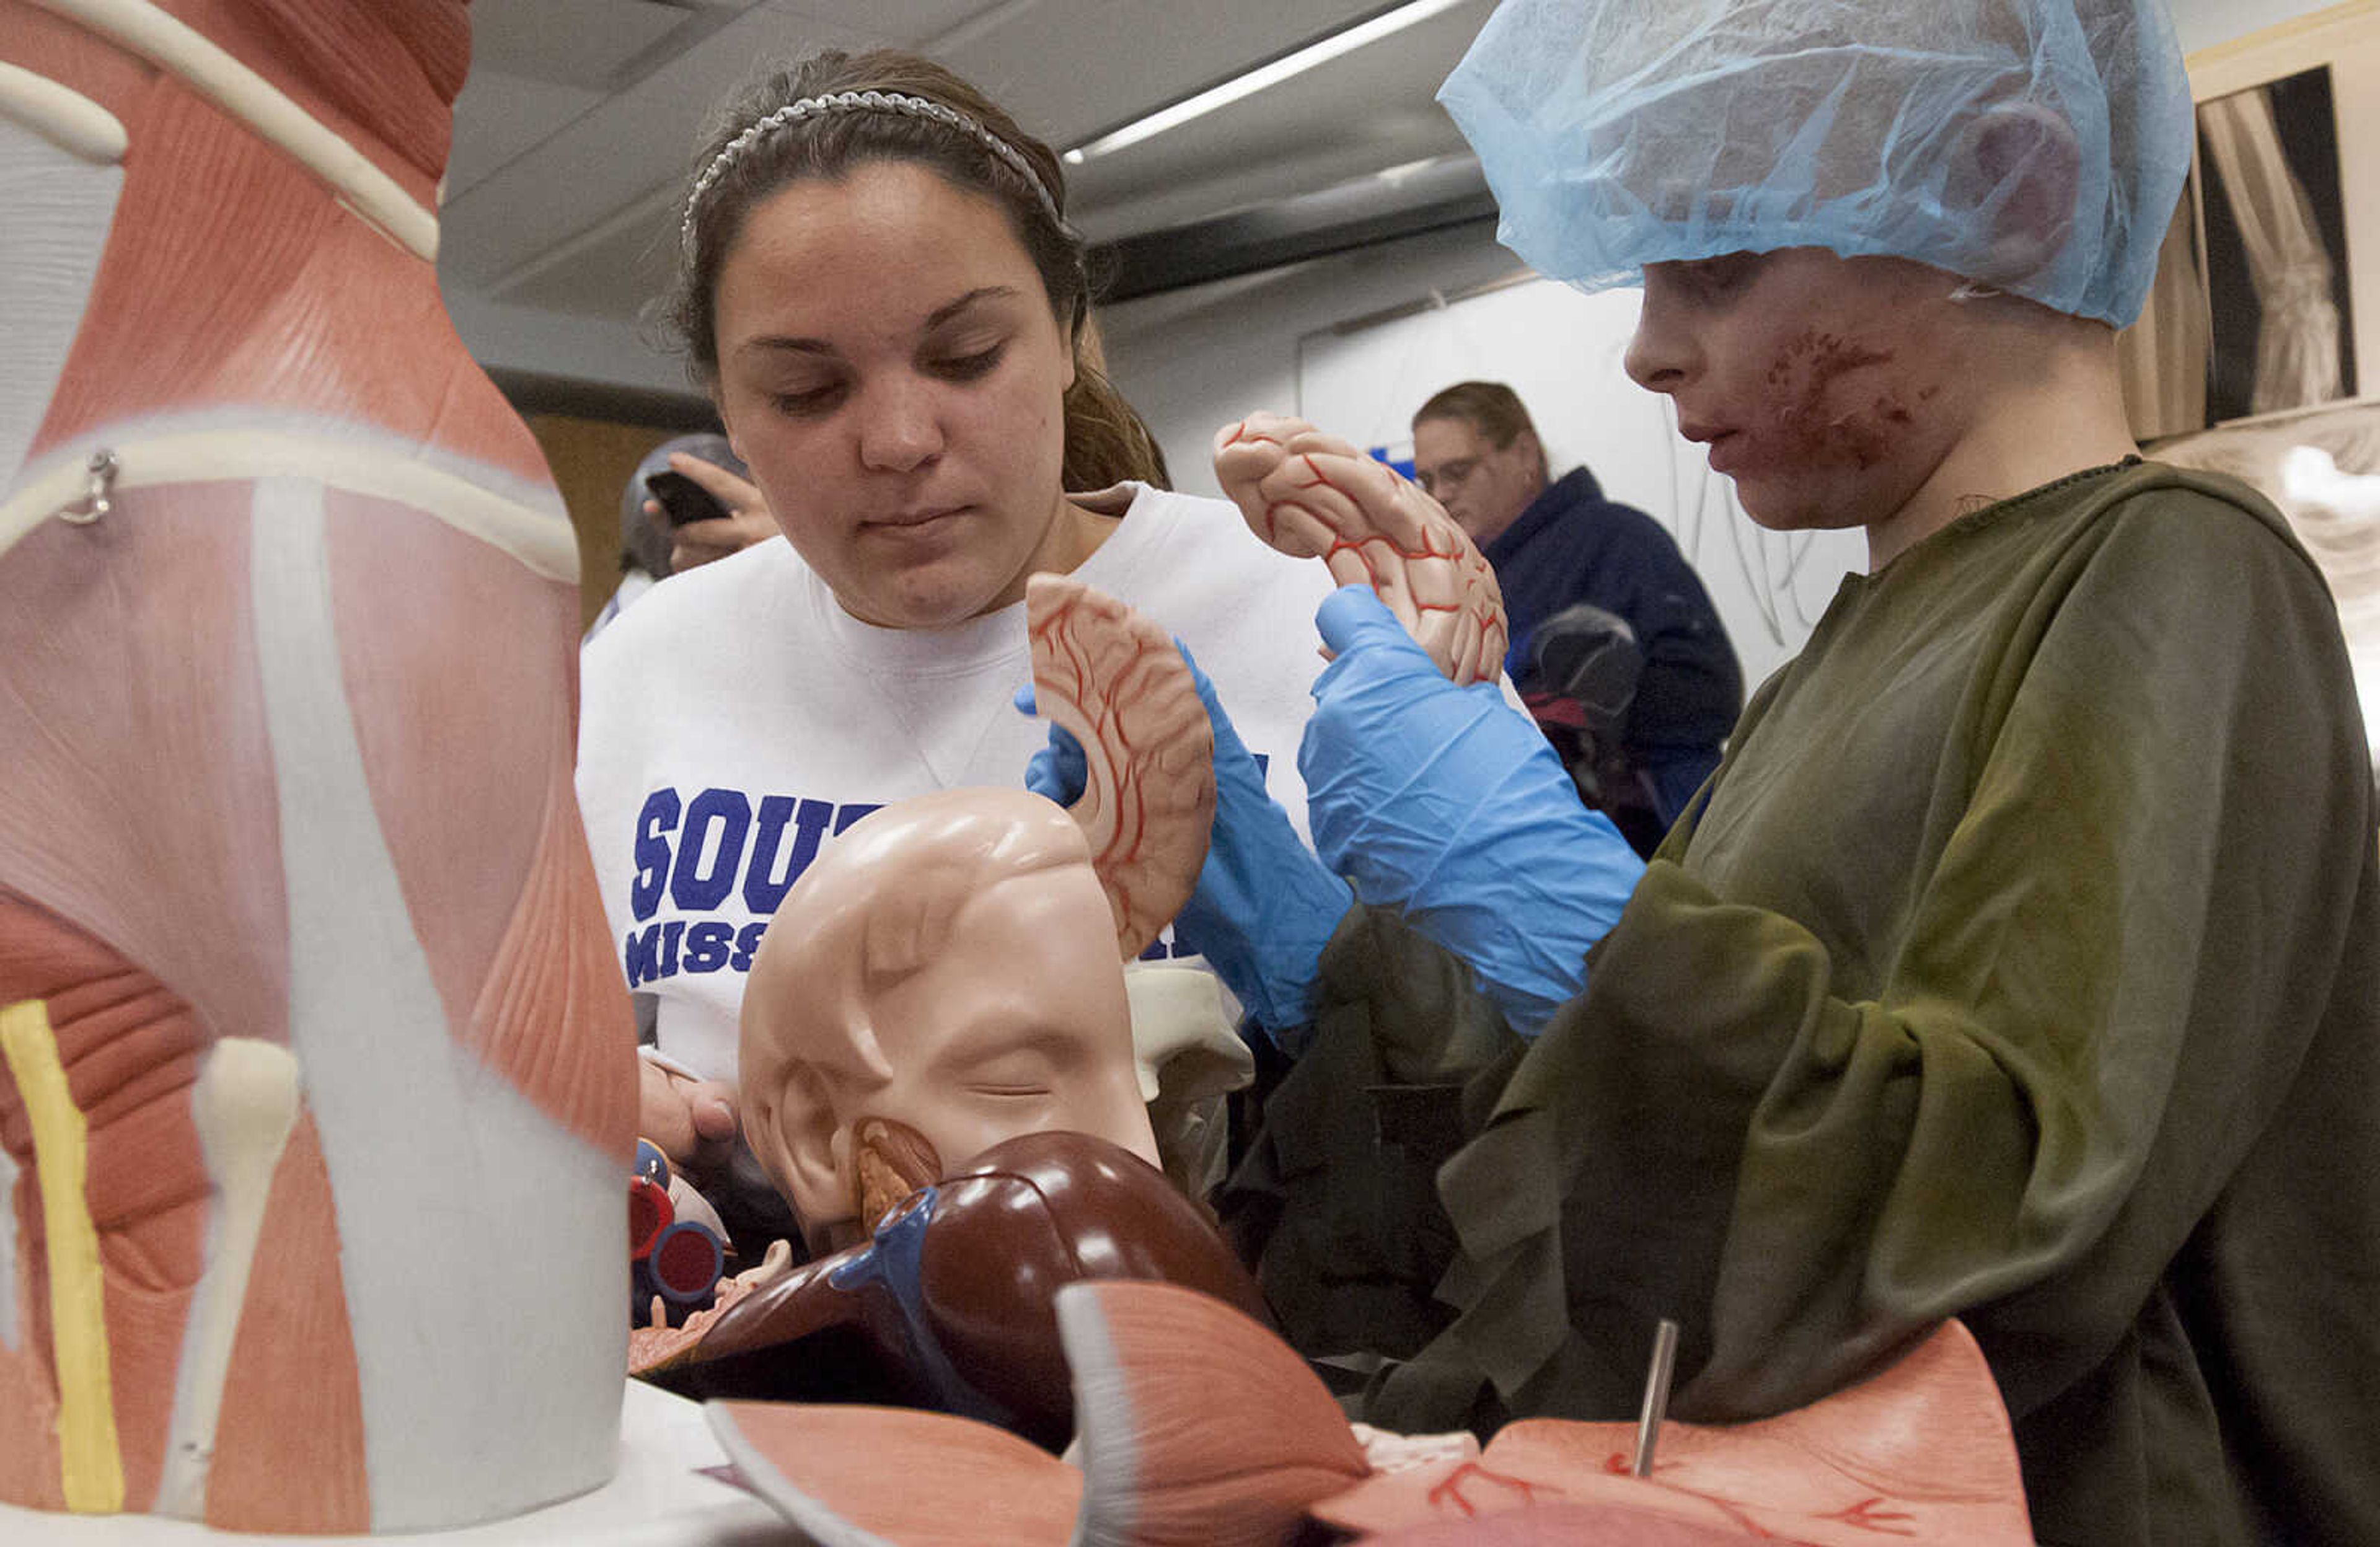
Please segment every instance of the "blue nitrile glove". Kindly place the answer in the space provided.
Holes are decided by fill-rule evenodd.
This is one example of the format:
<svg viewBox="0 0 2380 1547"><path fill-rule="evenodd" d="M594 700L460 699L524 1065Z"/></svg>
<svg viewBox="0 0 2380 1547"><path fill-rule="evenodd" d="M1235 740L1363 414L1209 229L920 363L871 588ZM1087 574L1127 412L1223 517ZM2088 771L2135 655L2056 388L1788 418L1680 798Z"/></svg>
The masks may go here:
<svg viewBox="0 0 2380 1547"><path fill-rule="evenodd" d="M1289 1053L1301 1051L1283 1042L1284 1034L1308 1025L1310 996L1321 952L1354 899L1347 884L1324 868L1298 836L1287 814L1265 789L1262 772L1239 737L1208 677L1184 648L1181 649L1212 726L1217 798L1208 847L1193 895L1173 921L1176 940L1205 957L1253 1020ZM1026 787L1066 806L1080 798L1086 777L1084 749L1071 734L1052 724L1048 745L1029 759ZM1030 686L1015 695L1019 709L1034 712Z"/></svg>
<svg viewBox="0 0 2380 1547"><path fill-rule="evenodd" d="M1317 625L1334 659L1314 684L1318 706L1304 733L1299 758L1317 847L1326 865L1351 879L1364 902L1399 907L1423 933L1470 965L1515 1031L1531 1038L1585 984L1585 955L1617 920L1645 866L1607 817L1585 809L1560 760L1536 726L1507 702L1495 682L1455 688L1368 588L1350 585L1324 600Z"/></svg>

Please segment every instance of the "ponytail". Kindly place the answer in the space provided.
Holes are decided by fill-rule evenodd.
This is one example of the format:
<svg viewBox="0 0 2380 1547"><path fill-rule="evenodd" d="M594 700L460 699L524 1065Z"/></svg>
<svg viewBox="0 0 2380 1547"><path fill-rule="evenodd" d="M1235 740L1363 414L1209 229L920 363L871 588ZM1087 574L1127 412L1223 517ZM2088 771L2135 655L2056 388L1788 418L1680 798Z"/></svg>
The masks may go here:
<svg viewBox="0 0 2380 1547"><path fill-rule="evenodd" d="M1062 485L1067 492L1091 492L1125 481L1140 481L1164 490L1172 487L1162 453L1144 421L1097 366L1078 359L1075 382L1063 397L1065 427Z"/></svg>

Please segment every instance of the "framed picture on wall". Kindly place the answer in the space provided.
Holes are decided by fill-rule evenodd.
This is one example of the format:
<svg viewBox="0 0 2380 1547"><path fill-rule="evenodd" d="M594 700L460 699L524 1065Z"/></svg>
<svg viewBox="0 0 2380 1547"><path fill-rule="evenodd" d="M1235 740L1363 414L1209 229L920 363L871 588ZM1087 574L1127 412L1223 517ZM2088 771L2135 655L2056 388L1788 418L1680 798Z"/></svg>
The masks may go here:
<svg viewBox="0 0 2380 1547"><path fill-rule="evenodd" d="M2189 59L2198 132L2193 171L2163 244L2155 284L2142 320L2122 335L2119 346L2129 409L2138 439L2159 439L2246 418L2301 410L2366 395L2380 355L2380 0L2353 0Z"/></svg>

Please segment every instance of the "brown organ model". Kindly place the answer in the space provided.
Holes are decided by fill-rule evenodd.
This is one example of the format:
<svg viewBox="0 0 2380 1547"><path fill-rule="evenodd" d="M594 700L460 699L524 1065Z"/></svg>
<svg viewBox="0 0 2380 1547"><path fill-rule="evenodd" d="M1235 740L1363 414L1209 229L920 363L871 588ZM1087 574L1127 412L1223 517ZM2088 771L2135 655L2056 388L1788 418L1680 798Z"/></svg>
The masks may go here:
<svg viewBox="0 0 2380 1547"><path fill-rule="evenodd" d="M571 529L529 435L455 337L436 287L434 194L469 45L460 0L0 0L0 166L10 189L0 443L0 1502L57 1510L149 1512L257 1532L452 1527L519 1511L601 1483L617 1448L626 1169L635 1102L631 1021L584 853L570 780L577 561Z"/></svg>
<svg viewBox="0 0 2380 1547"><path fill-rule="evenodd" d="M662 1385L706 1396L856 1395L969 1415L1056 1450L1074 1430L1074 1407L1053 1301L1064 1285L1087 1280L1141 1279L1183 1285L1269 1322L1258 1291L1202 1213L1142 1159L1085 1134L1043 1131L1006 1140L909 1197L877 1224L872 1240L803 1265L646 1342L641 1371Z"/></svg>

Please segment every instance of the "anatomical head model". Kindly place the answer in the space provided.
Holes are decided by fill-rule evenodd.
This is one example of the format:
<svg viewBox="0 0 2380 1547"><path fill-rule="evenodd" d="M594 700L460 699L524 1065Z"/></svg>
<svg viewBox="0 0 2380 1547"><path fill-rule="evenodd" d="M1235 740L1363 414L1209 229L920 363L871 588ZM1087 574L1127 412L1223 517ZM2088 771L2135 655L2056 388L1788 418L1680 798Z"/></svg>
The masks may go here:
<svg viewBox="0 0 2380 1547"><path fill-rule="evenodd" d="M872 813L827 847L780 907L755 963L745 1002L740 1059L747 1130L755 1151L803 1222L813 1245L846 1245L908 1194L1007 1137L1047 1128L1093 1134L1157 1163L1139 1087L1110 907L1081 830L1063 809L1025 790L960 789L917 798Z"/></svg>
<svg viewBox="0 0 2380 1547"><path fill-rule="evenodd" d="M1158 1082L1136 1065L1122 961L1136 956L1187 898L1204 858L1214 798L1210 730L1186 666L1162 629L1075 579L1038 574L1028 587L1028 623L1039 705L1075 736L1086 754L1085 793L1069 810L1026 791L975 788L940 792L884 807L839 837L805 873L778 909L747 983L739 1056L747 1135L815 1246L849 1244L911 1193L1008 1137L1050 1129L1090 1134L1158 1163L1145 1101Z"/></svg>
<svg viewBox="0 0 2380 1547"><path fill-rule="evenodd" d="M823 1389L968 1413L1053 1447L1071 1432L1074 1412L1055 1330L1054 1294L1081 1279L1143 1278L1192 1285L1261 1318L1262 1298L1204 1214L1162 1176L1147 1107L1161 1083L1134 1040L1123 968L1186 899L1204 859L1214 798L1210 727L1185 662L1161 629L1078 582L1039 574L1032 579L1027 607L1038 704L1080 741L1086 790L1071 810L1026 790L965 788L915 798L873 812L824 849L777 910L747 986L740 1057L746 1134L822 1256L791 1273L737 1280L680 1328L639 1332L631 1358L638 1371L703 1395L779 1395ZM848 1366L832 1340L856 1334L865 1352Z"/></svg>

